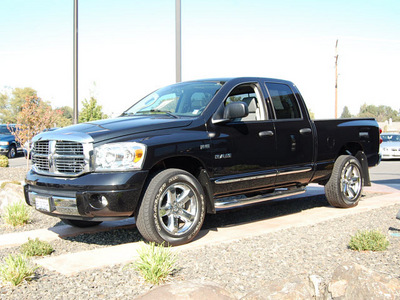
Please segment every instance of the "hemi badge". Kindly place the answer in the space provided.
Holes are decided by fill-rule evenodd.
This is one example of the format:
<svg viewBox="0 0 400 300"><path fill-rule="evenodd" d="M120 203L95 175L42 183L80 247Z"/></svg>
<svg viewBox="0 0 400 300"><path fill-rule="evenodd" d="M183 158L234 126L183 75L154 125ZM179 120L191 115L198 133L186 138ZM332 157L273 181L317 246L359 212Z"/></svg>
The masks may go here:
<svg viewBox="0 0 400 300"><path fill-rule="evenodd" d="M215 155L215 159L228 159L232 158L232 154L231 153L228 153L224 154L217 154Z"/></svg>

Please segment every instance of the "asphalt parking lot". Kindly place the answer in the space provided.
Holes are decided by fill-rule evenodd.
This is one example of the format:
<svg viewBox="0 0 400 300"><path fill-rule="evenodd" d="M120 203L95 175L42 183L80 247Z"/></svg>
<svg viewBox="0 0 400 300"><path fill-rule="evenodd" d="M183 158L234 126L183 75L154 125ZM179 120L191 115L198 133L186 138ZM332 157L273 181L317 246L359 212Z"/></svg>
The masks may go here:
<svg viewBox="0 0 400 300"><path fill-rule="evenodd" d="M26 159L24 155L22 154L18 154L17 157L13 158L14 159L9 159L9 167L22 167L26 166ZM30 161L29 162L30 164Z"/></svg>
<svg viewBox="0 0 400 300"><path fill-rule="evenodd" d="M370 176L373 183L383 185L400 190L400 160L386 160L381 162L378 166L370 169Z"/></svg>

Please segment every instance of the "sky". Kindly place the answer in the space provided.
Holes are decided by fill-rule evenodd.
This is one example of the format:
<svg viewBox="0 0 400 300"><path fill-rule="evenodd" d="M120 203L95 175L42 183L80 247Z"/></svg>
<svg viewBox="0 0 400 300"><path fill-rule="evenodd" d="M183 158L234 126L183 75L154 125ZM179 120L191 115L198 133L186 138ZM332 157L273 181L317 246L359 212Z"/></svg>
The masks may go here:
<svg viewBox="0 0 400 300"><path fill-rule="evenodd" d="M308 106L317 118L333 118L335 109L335 44L338 39L338 116L342 113L343 107L347 106L352 114L358 114L361 104L386 105L400 111L400 98L398 93L400 62L400 0L333 0L283 0L279 1L261 0L181 0L182 26L182 81L218 77L253 76L277 78L293 81L301 92ZM145 96L156 89L175 82L175 0L79 0L78 71L79 105L82 109L82 101L94 96L106 114L116 116ZM0 93L9 93L14 88L32 87L42 99L51 103L54 108L73 104L73 0L0 0Z"/></svg>

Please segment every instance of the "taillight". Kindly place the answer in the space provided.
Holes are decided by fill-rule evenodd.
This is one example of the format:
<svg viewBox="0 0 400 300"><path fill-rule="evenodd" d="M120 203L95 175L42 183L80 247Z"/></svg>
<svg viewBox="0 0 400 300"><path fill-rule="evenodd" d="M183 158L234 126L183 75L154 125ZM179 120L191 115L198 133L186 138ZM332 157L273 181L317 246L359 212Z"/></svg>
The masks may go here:
<svg viewBox="0 0 400 300"><path fill-rule="evenodd" d="M382 130L383 129L379 128L379 143L380 145L383 141L383 140L380 136L382 132Z"/></svg>

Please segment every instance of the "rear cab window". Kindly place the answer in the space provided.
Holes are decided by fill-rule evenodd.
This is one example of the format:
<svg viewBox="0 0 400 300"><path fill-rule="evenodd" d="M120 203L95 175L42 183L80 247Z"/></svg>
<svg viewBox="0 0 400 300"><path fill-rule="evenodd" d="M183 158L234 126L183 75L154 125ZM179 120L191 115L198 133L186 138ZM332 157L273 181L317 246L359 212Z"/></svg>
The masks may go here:
<svg viewBox="0 0 400 300"><path fill-rule="evenodd" d="M288 85L279 83L270 83L266 82L265 84L269 94L271 100L271 104L273 107L275 113L276 119L280 120L281 119L301 119L302 117L298 102L292 90Z"/></svg>

